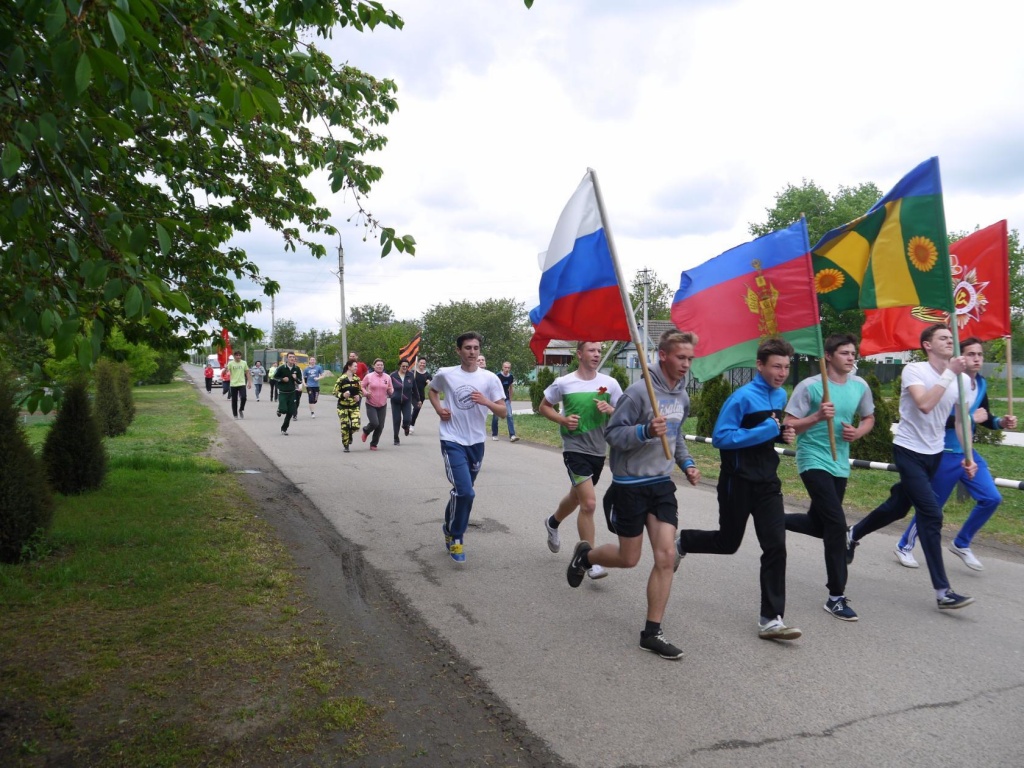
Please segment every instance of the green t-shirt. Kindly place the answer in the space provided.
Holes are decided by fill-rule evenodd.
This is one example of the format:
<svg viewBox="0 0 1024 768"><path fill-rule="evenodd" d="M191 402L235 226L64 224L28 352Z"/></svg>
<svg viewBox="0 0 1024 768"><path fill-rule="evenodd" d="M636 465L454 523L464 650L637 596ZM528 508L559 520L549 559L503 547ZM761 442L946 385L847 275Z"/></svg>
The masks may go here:
<svg viewBox="0 0 1024 768"><path fill-rule="evenodd" d="M832 460L827 421L820 421L797 437L797 463L799 472L815 469L826 471L836 477L850 477L849 443L841 439L842 424L852 424L855 413L863 418L874 413L873 400L869 386L861 377L850 375L844 385L829 380L829 396L835 406L836 460ZM821 374L804 379L798 383L785 409L786 412L798 418L804 418L818 411L823 398Z"/></svg>
<svg viewBox="0 0 1024 768"><path fill-rule="evenodd" d="M246 385L246 374L248 367L244 360L236 361L231 359L227 365L230 376L230 386L234 387Z"/></svg>

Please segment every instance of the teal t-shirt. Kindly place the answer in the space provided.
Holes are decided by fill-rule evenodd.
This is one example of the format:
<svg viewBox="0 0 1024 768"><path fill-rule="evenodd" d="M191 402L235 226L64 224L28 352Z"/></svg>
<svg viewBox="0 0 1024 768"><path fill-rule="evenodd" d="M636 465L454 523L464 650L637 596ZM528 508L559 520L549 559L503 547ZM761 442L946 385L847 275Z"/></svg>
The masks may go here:
<svg viewBox="0 0 1024 768"><path fill-rule="evenodd" d="M836 477L850 477L849 454L850 444L841 439L842 424L853 424L854 414L863 418L873 414L874 408L870 388L862 378L851 374L843 385L829 380L829 396L835 406L836 460L832 460L827 421L822 421L814 425L797 437L797 463L799 472L815 469L826 471ZM785 409L786 412L798 418L804 418L818 411L823 399L821 374L803 380L796 386Z"/></svg>

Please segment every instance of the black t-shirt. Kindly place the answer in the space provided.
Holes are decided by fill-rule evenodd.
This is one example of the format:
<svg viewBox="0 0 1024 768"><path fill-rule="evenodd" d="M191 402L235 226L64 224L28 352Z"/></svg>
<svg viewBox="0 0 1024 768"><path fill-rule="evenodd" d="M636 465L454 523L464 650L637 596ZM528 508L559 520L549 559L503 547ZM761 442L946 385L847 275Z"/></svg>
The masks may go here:
<svg viewBox="0 0 1024 768"><path fill-rule="evenodd" d="M432 376L427 372L423 372L415 371L415 386L418 397L418 401L422 402L426 400L426 395L425 390L428 383L432 380Z"/></svg>

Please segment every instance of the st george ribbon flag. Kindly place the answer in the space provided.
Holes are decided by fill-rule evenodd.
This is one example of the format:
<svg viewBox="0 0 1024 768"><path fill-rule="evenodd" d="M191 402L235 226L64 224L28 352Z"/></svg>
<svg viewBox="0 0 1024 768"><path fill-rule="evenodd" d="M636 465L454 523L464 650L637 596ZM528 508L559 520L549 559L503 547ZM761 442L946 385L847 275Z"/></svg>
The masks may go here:
<svg viewBox="0 0 1024 768"><path fill-rule="evenodd" d="M960 338L975 337L985 342L1010 334L1008 224L1004 219L950 244L952 285ZM948 323L949 312L924 306L866 310L860 349L862 355L918 349L921 331L934 323Z"/></svg>
<svg viewBox="0 0 1024 768"><path fill-rule="evenodd" d="M539 289L540 304L529 313L534 332L530 345L538 363L542 361L545 348L551 340L627 340L631 338L613 261L606 237L592 177L589 170L561 214L546 253L541 256L542 274Z"/></svg>
<svg viewBox="0 0 1024 768"><path fill-rule="evenodd" d="M934 157L922 163L901 179L895 187L862 216L825 234L812 249L815 283L819 300L841 311L854 308L867 309L907 306L924 306L952 311L952 298L950 288L950 266L938 158Z"/></svg>
<svg viewBox="0 0 1024 768"><path fill-rule="evenodd" d="M406 362L411 365L416 362L420 353L421 342L422 338L422 332L418 331L410 342L399 351L399 362Z"/></svg>
<svg viewBox="0 0 1024 768"><path fill-rule="evenodd" d="M699 338L696 357L690 370L699 381L706 381L732 368L755 365L757 346L767 337L785 337L798 353L821 357L823 353L818 304L814 286L806 222L803 218L790 226L734 248L693 269L683 271L670 316L678 329L696 332Z"/></svg>

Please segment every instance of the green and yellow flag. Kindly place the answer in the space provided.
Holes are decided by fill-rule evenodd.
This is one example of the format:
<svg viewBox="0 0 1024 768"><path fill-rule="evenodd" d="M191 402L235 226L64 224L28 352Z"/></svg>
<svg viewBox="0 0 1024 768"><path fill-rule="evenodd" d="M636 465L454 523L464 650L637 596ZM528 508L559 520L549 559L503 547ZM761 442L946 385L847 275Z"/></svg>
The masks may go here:
<svg viewBox="0 0 1024 768"><path fill-rule="evenodd" d="M830 304L837 310L921 306L952 312L951 272L945 223L938 158L934 157L921 164L907 175L863 216L826 234L811 250L816 292L820 301Z"/></svg>

